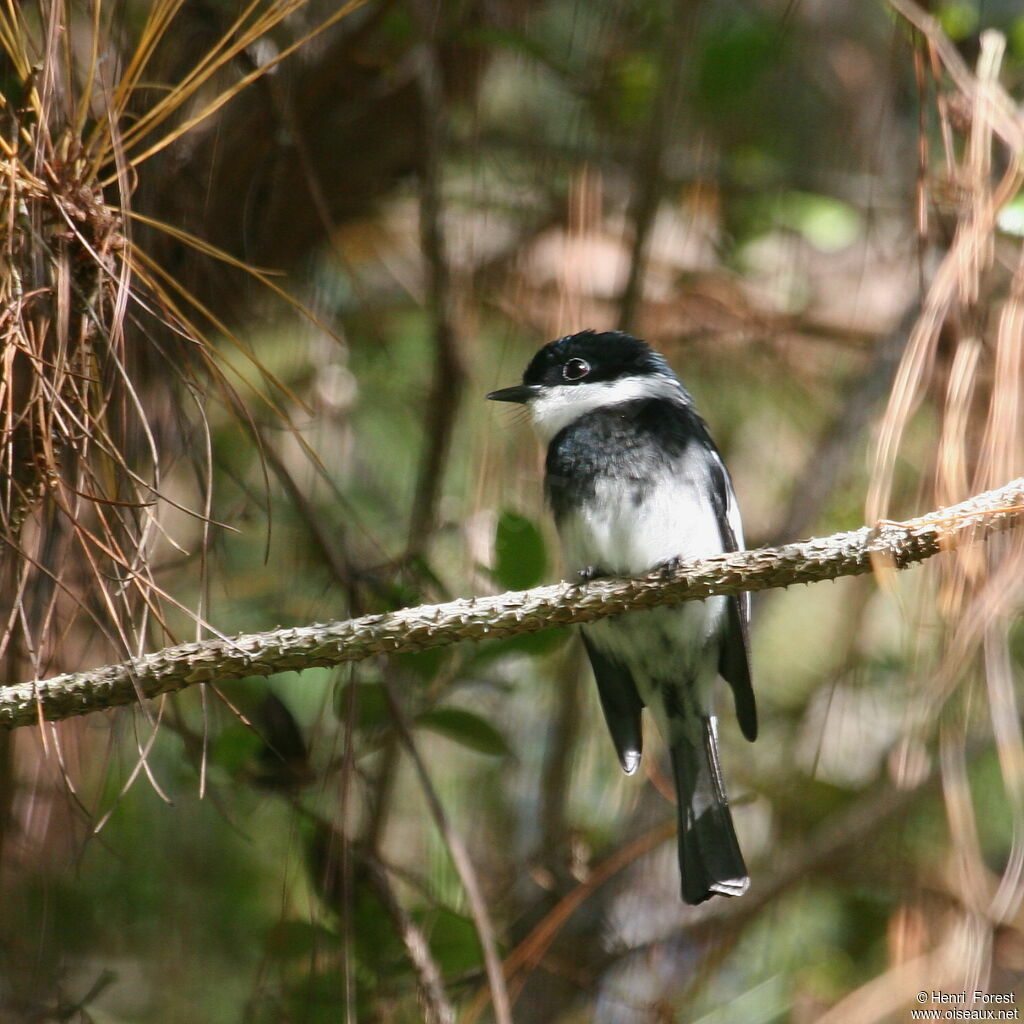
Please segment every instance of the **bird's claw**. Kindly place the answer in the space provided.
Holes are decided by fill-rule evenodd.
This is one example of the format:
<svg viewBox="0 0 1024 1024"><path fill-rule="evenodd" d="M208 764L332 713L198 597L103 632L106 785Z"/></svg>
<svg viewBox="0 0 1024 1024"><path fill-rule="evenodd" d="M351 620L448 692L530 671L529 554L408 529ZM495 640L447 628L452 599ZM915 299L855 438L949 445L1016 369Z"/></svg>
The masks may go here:
<svg viewBox="0 0 1024 1024"><path fill-rule="evenodd" d="M680 556L674 556L660 563L655 567L655 571L659 572L661 576L667 578L672 577L676 573L683 561Z"/></svg>
<svg viewBox="0 0 1024 1024"><path fill-rule="evenodd" d="M586 582L604 577L608 574L600 567L592 565L579 569L577 575L581 581Z"/></svg>

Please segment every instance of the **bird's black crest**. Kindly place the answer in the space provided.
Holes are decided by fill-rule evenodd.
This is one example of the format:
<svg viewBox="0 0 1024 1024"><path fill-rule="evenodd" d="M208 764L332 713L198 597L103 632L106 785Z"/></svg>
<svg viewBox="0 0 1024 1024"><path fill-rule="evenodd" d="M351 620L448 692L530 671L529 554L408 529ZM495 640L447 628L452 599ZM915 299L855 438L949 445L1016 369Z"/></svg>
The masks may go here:
<svg viewBox="0 0 1024 1024"><path fill-rule="evenodd" d="M623 377L659 375L675 378L674 374L665 359L640 339L622 332L598 332L587 330L550 342L534 356L523 375L523 383L527 385L560 385L577 382L564 378L561 368L571 359L584 359L592 368L585 378L586 382L612 381Z"/></svg>

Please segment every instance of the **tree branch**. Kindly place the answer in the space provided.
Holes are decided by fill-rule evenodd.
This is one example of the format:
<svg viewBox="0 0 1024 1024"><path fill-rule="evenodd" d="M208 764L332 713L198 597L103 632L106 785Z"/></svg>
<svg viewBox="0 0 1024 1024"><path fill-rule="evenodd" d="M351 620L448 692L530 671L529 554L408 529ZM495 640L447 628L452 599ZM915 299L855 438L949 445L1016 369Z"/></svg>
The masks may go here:
<svg viewBox="0 0 1024 1024"><path fill-rule="evenodd" d="M0 687L0 728L14 728L44 720L56 720L137 701L140 693L147 699L199 683L330 666L389 653L410 652L462 642L507 637L715 595L755 591L866 573L877 567L901 569L935 555L1024 524L1024 477L956 505L904 522L889 522L788 545L722 555L629 579L602 579L583 584L561 583L525 591L410 608L338 622L280 629L179 645L122 663L82 672Z"/></svg>

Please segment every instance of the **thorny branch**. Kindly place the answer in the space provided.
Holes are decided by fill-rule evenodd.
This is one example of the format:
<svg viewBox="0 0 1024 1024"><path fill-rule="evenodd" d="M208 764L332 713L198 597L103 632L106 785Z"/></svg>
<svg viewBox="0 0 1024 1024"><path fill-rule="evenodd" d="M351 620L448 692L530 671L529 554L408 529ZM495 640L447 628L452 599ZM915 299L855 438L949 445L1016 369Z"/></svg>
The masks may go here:
<svg viewBox="0 0 1024 1024"><path fill-rule="evenodd" d="M390 653L410 652L462 642L514 636L656 606L862 574L881 568L898 569L1024 524L1024 477L960 503L905 522L889 522L779 547L731 553L667 568L634 578L598 579L585 584L562 583L526 591L420 606L338 622L302 626L179 645L118 664L87 671L0 687L0 727L14 728L43 720L58 720L172 692L199 683L335 665Z"/></svg>

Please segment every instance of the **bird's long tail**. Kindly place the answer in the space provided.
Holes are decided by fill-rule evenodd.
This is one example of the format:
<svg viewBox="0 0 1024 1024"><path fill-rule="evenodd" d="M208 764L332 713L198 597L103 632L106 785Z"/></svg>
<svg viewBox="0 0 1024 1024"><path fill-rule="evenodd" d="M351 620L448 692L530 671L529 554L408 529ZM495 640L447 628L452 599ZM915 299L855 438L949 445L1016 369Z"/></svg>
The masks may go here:
<svg viewBox="0 0 1024 1024"><path fill-rule="evenodd" d="M701 716L701 742L697 745L688 737L677 737L671 747L671 756L676 785L679 820L678 840L683 900L690 904L699 904L714 895L737 896L747 891L749 880L732 821L717 750L717 730L714 716Z"/></svg>

